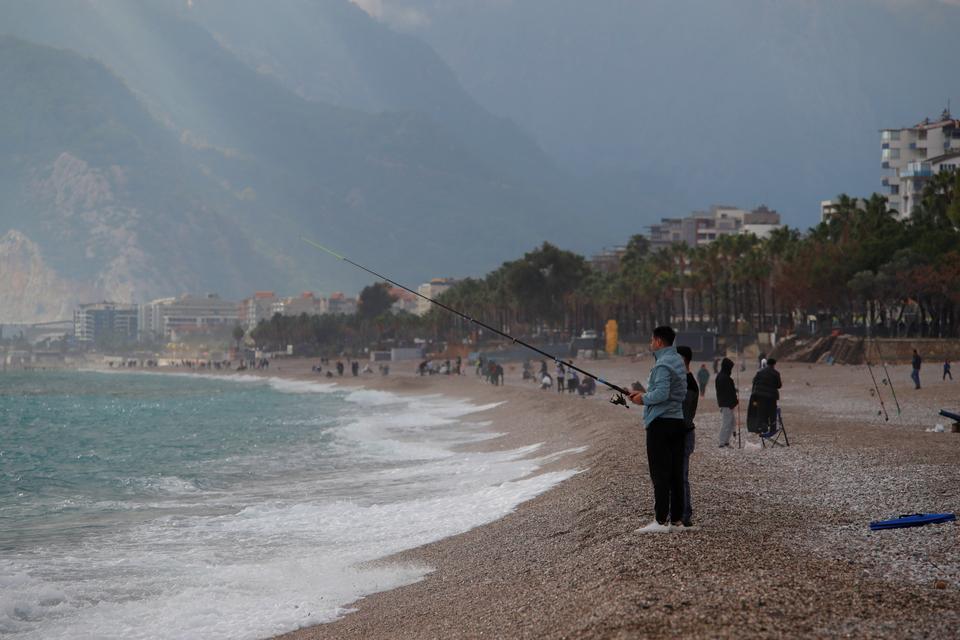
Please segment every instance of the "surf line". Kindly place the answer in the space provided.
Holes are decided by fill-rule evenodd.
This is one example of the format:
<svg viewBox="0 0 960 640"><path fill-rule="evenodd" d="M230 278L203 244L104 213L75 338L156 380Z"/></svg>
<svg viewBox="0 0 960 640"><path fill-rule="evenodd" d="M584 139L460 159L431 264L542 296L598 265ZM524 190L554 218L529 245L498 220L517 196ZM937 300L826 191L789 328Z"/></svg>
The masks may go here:
<svg viewBox="0 0 960 640"><path fill-rule="evenodd" d="M540 349L459 311L432 298L426 296L366 267L318 243L306 238L301 238L304 242L333 256L380 279L423 299L447 311L494 333L510 340L514 343L524 347L591 378L597 382L606 386L617 393L609 400L612 404L621 405L628 409L630 408L624 396L629 396L631 392L619 386L605 380L591 373Z"/></svg>

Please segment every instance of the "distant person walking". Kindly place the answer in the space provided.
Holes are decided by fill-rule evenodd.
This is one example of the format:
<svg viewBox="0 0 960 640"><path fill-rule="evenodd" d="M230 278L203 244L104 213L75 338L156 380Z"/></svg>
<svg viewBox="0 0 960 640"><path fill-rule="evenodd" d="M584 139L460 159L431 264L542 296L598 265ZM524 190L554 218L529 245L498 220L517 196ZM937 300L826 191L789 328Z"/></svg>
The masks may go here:
<svg viewBox="0 0 960 640"><path fill-rule="evenodd" d="M723 358L720 367L720 371L715 380L715 387L717 402L720 409L721 419L721 426L719 436L719 448L729 447L735 423L735 416L734 411L738 404L737 390L731 374L735 363L730 358Z"/></svg>
<svg viewBox="0 0 960 640"><path fill-rule="evenodd" d="M630 401L644 407L643 414L646 436L646 445L648 464L654 488L655 506L655 520L637 532L670 532L669 514L682 514L684 509L683 464L686 427L683 417L683 404L687 389L685 365L673 345L677 333L667 325L654 328L649 347L654 356L655 362L650 372L647 389L634 391L630 395ZM676 525L683 524L677 520Z"/></svg>
<svg viewBox="0 0 960 640"><path fill-rule="evenodd" d="M946 359L943 365L943 375L942 380L946 380L948 376L953 381L951 370L951 363L949 359Z"/></svg>
<svg viewBox="0 0 960 640"><path fill-rule="evenodd" d="M705 364L702 364L697 373L697 381L701 398L705 397L707 387L710 377L710 373Z"/></svg>
<svg viewBox="0 0 960 640"><path fill-rule="evenodd" d="M556 368L557 389L560 394L565 390L565 367L558 360Z"/></svg>
<svg viewBox="0 0 960 640"><path fill-rule="evenodd" d="M692 360L692 349L687 346L678 346L676 350L683 360L686 372L686 392L682 407L685 430L683 465L684 508L680 519L684 527L692 527L692 516L691 495L689 483L689 459L695 448L695 425L694 421L698 406L700 391L696 379L690 371L690 364ZM671 521L677 520L676 514L671 513Z"/></svg>
<svg viewBox="0 0 960 640"><path fill-rule="evenodd" d="M922 363L922 359L917 350L914 348L912 359L912 369L911 378L915 385L915 389L921 389L920 376L920 371Z"/></svg>

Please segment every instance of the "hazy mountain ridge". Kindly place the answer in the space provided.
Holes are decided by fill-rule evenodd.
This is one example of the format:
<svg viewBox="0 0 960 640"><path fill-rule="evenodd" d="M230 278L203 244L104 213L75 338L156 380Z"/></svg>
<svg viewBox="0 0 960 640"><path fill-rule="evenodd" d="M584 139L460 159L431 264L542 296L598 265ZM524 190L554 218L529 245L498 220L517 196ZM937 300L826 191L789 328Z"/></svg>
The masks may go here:
<svg viewBox="0 0 960 640"><path fill-rule="evenodd" d="M35 311L35 317L18 315L16 320L48 320L81 299L92 297L123 301L142 300L163 292L181 292L204 287L198 270L205 270L224 285L236 289L251 272L231 263L233 251L250 252L250 244L231 232L221 213L212 208L216 187L183 171L179 144L152 118L117 78L96 62L66 51L56 50L7 37L0 37L0 87L0 115L5 143L1 149L5 180L0 185L0 231L16 230L16 242L3 245L12 254L2 258L4 281L51 282L44 300L41 286L8 287L2 298L6 313ZM27 272L17 272L17 265L26 265ZM250 259L251 266L263 261Z"/></svg>
<svg viewBox="0 0 960 640"><path fill-rule="evenodd" d="M0 2L7 20L0 30L101 59L130 86L137 98L95 61L6 38L5 44L19 50L2 61L9 74L30 77L34 68L54 70L47 83L25 83L23 89L0 98L21 147L0 150L0 162L17 170L3 187L25 206L6 206L0 230L19 229L37 244L63 278L81 274L102 287L105 297L144 299L173 292L216 290L233 298L259 288L330 290L363 286L367 276L321 260L299 238L303 235L320 239L412 283L431 276L479 273L543 240L577 236L572 205L467 150L427 116L413 112L369 114L299 98L271 78L253 71L216 43L212 35L158 1L137 5L109 0L75 2ZM63 104L69 117L48 123L48 104ZM87 72L62 82L63 65L83 67ZM90 115L90 122L75 120L74 111ZM577 237L586 244L595 231L588 230Z"/></svg>

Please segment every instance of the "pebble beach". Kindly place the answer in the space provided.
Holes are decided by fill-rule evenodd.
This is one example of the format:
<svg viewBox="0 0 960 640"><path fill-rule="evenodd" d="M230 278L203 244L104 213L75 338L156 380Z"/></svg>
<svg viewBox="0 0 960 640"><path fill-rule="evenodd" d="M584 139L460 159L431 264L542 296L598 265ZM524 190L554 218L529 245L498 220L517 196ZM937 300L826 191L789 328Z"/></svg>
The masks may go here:
<svg viewBox="0 0 960 640"><path fill-rule="evenodd" d="M922 390L913 390L907 365L888 367L901 409L899 416L888 383L880 387L890 419L885 420L866 367L782 363L782 408L791 446L765 449L743 428L741 448L718 448L719 418L711 379L697 415L697 445L690 472L695 528L647 535L635 531L653 519L653 495L647 468L640 410L609 404L602 387L594 398L541 390L521 379L518 365L506 365L506 386L493 387L474 375L419 377L397 365L389 377L345 378L336 381L408 393L438 393L471 399L479 404L504 401L481 415L501 437L470 446L503 449L538 444L537 457L556 452L557 458L537 472L574 467L580 473L497 521L384 560L386 564L428 567L431 571L419 582L362 598L339 620L278 636L284 640L332 638L443 638L824 637L951 638L960 630L960 532L957 522L872 533L868 522L916 512L955 512L960 504L960 439L938 409L960 409L960 383L942 382L928 370ZM650 357L577 363L622 386L647 377ZM268 375L316 379L307 363L287 362L274 366ZM750 367L740 374L741 403L755 371ZM927 431L943 423L947 432Z"/></svg>

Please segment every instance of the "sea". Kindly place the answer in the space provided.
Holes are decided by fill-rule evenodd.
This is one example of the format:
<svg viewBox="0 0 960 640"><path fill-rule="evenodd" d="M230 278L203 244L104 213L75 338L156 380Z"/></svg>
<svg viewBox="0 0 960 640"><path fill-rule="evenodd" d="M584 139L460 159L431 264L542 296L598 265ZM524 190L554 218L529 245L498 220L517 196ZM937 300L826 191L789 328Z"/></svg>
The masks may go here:
<svg viewBox="0 0 960 640"><path fill-rule="evenodd" d="M262 638L343 616L362 596L421 580L433 567L377 560L499 519L519 505L577 473L577 469L537 472L562 454L540 454L537 445L492 453L461 446L497 436L476 412L493 407L437 395L410 396L325 383L239 375L217 376L123 372L69 371L0 373L0 636L13 639Z"/></svg>

